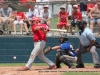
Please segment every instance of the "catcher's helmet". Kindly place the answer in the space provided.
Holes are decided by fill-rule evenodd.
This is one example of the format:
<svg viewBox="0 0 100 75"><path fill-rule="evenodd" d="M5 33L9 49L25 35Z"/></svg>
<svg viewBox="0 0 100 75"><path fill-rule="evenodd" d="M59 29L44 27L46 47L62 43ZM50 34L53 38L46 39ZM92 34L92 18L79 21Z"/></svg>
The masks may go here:
<svg viewBox="0 0 100 75"><path fill-rule="evenodd" d="M59 40L61 44L62 43L66 41L68 41L68 36L66 34L62 34L64 35L61 35Z"/></svg>

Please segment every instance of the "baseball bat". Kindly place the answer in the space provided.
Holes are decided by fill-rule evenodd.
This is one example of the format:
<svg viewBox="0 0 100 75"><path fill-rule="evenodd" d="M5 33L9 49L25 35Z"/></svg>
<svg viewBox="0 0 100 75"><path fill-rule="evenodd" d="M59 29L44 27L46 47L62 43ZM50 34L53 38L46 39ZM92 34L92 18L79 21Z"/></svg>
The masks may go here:
<svg viewBox="0 0 100 75"><path fill-rule="evenodd" d="M50 31L56 31L63 32L67 32L67 30L57 29L50 29Z"/></svg>

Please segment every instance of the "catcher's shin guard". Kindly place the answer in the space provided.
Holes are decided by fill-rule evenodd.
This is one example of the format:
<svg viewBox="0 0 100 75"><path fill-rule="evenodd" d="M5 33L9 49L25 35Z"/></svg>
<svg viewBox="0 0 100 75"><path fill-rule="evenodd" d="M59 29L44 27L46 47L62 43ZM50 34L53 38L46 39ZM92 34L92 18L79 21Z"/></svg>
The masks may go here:
<svg viewBox="0 0 100 75"><path fill-rule="evenodd" d="M60 65L61 61L59 59L60 55L61 57L60 53L57 53L56 55L56 59L55 64L56 62L56 67L58 68L62 67Z"/></svg>

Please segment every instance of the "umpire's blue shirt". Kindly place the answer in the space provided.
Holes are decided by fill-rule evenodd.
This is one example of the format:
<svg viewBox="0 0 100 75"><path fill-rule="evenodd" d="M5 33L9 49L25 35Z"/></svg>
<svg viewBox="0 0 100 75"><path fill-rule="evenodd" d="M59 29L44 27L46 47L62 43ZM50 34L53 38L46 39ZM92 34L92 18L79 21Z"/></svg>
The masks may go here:
<svg viewBox="0 0 100 75"><path fill-rule="evenodd" d="M87 27L86 27L82 33L81 30L78 32L78 36L80 41L83 47L84 46L89 46L91 41L96 39L95 38L93 35L92 31Z"/></svg>

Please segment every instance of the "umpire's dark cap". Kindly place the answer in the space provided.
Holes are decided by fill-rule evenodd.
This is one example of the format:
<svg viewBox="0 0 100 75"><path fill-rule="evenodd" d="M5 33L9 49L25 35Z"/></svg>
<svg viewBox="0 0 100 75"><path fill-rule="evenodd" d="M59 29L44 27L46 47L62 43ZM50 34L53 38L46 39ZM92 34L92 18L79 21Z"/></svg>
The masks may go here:
<svg viewBox="0 0 100 75"><path fill-rule="evenodd" d="M87 25L87 22L83 20L82 20L78 22L77 21L77 25Z"/></svg>

